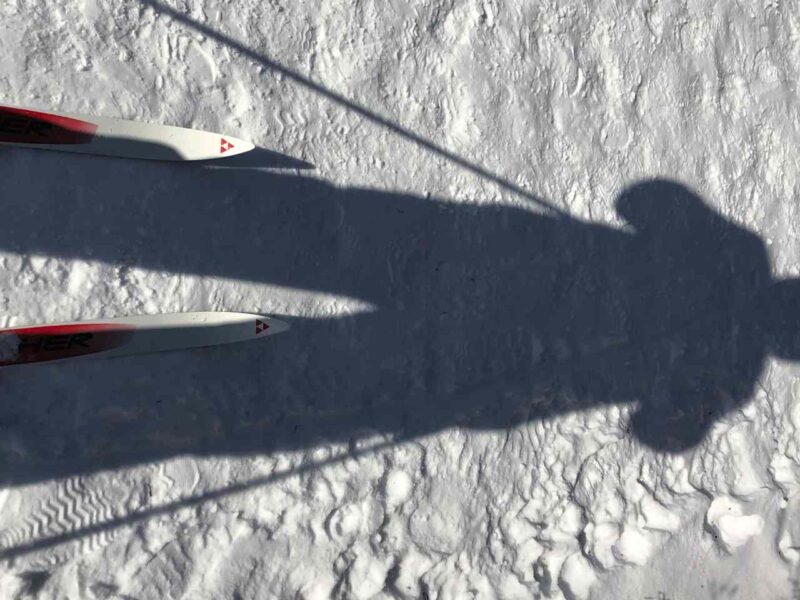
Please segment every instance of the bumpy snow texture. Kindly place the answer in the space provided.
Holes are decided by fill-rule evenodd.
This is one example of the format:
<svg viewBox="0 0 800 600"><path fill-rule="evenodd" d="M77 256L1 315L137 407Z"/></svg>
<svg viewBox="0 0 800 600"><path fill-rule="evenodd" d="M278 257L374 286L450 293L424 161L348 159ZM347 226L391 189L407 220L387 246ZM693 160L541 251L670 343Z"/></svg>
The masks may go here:
<svg viewBox="0 0 800 600"><path fill-rule="evenodd" d="M800 243L797 239L800 123L798 18L792 3L666 2L467 0L288 2L284 0L6 0L0 4L0 103L194 127L249 139L262 149L236 160L194 165L118 160L0 147L0 326L191 310L235 310L273 314L291 321L291 331L266 342L121 359L0 370L0 592L2 598L253 599L791 598L800 589L795 575L800 556L800 342Z"/></svg>

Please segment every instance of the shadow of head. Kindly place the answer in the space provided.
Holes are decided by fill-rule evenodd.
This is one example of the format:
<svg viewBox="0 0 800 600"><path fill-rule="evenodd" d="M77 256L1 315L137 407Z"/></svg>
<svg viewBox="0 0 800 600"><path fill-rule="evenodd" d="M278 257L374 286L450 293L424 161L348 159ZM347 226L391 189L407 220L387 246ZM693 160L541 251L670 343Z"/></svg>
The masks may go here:
<svg viewBox="0 0 800 600"><path fill-rule="evenodd" d="M658 180L639 183L625 190L618 198L617 211L633 228L629 277L646 283L633 286L631 322L639 325L631 334L634 352L643 356L640 365L644 386L631 422L632 432L645 444L660 451L679 452L700 444L714 422L751 399L767 357L800 360L800 280L773 280L767 249L758 236L711 210L693 191L675 182Z"/></svg>
<svg viewBox="0 0 800 600"><path fill-rule="evenodd" d="M657 179L638 183L627 188L618 196L616 203L616 212L640 233L659 237L664 236L683 238L688 234L715 227L724 227L725 221L705 204L702 199L686 186L673 181Z"/></svg>

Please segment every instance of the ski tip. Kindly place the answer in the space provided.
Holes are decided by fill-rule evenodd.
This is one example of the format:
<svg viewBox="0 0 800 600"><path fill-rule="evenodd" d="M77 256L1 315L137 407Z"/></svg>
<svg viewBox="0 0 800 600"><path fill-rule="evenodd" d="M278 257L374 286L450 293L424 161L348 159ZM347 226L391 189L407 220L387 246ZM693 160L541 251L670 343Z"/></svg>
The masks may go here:
<svg viewBox="0 0 800 600"><path fill-rule="evenodd" d="M265 315L256 315L256 336L263 334L272 335L283 332L289 329L290 327L288 323L279 319Z"/></svg>
<svg viewBox="0 0 800 600"><path fill-rule="evenodd" d="M226 158L243 154L252 150L255 148L254 144L248 141L234 137L225 135L219 135L219 153L217 158Z"/></svg>

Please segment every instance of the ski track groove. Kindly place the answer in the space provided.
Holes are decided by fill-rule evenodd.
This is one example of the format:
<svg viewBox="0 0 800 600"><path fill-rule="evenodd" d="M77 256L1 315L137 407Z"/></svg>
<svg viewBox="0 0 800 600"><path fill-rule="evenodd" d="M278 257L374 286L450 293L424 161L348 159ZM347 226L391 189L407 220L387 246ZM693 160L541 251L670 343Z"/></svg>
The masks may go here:
<svg viewBox="0 0 800 600"><path fill-rule="evenodd" d="M74 477L58 483L27 517L22 520L22 525L0 532L0 549L7 550L20 545L25 545L43 538L72 533L111 520L117 516L113 500L102 487L105 482L99 481L94 485L88 485L82 477ZM67 561L74 555L98 550L108 545L117 536L115 531L103 531L96 534L84 537L78 541L39 556L36 562L49 564Z"/></svg>

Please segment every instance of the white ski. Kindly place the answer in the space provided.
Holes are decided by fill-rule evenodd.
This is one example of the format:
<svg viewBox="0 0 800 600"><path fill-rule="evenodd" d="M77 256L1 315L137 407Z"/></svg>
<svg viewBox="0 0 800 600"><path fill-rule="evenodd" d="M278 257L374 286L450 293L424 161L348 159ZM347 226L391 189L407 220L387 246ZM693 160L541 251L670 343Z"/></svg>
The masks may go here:
<svg viewBox="0 0 800 600"><path fill-rule="evenodd" d="M155 160L189 161L229 157L249 151L255 147L252 143L227 135L171 126L101 117L85 116L0 105L0 145L7 145L128 158Z"/></svg>
<svg viewBox="0 0 800 600"><path fill-rule="evenodd" d="M246 313L218 312L192 312L184 313L135 316L89 321L0 329L0 367L92 357L111 357L226 344L270 336L288 329L288 324L272 317Z"/></svg>

